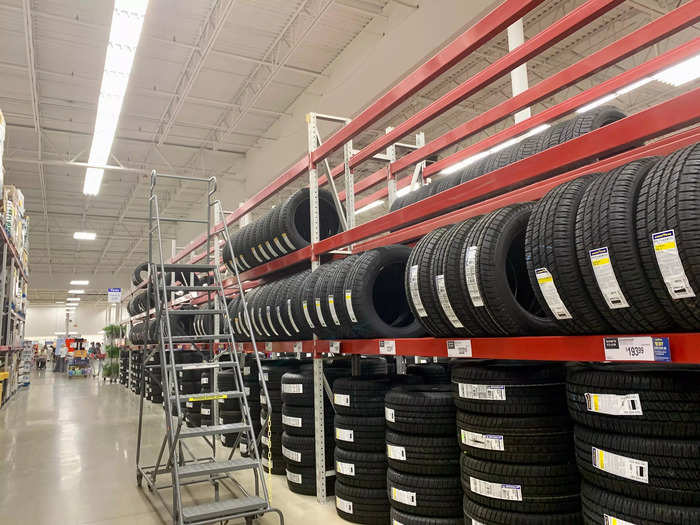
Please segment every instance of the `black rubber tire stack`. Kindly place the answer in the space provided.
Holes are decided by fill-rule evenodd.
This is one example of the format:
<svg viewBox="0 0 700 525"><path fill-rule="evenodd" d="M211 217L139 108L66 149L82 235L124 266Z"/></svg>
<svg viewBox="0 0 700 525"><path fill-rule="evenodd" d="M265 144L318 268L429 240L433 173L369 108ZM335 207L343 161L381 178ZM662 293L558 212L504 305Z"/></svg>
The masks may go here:
<svg viewBox="0 0 700 525"><path fill-rule="evenodd" d="M218 425L236 424L242 421L242 416L238 399L230 398L218 400ZM225 368L218 373L218 388L219 392L230 391L236 391L236 386L235 375L233 370L229 368ZM223 434L221 437L222 444L227 447L233 447L236 440L236 434Z"/></svg>
<svg viewBox="0 0 700 525"><path fill-rule="evenodd" d="M462 452L461 459L462 486L464 490L464 520L488 525L533 524L572 525L581 523L579 486L580 482L574 458L572 424L566 410L565 391L565 367L561 364L496 361L455 367L452 374L454 400L457 407L457 435Z"/></svg>
<svg viewBox="0 0 700 525"><path fill-rule="evenodd" d="M662 525L700 523L700 373L697 368L638 364L634 366L602 365L576 366L569 371L567 385L569 411L576 422L575 437L577 463L583 479L582 496L583 517L585 525L613 522L612 517L629 523Z"/></svg>
<svg viewBox="0 0 700 525"><path fill-rule="evenodd" d="M282 377L281 391L282 405L282 423L284 430L282 437L282 454L286 462L287 482L289 488L292 492L308 495L316 495L317 491L316 485L314 436L315 432L313 376L313 365L304 365L296 372L287 372ZM333 430L333 409L329 400L324 394L325 444L326 471L332 471L334 442L331 438ZM326 489L328 494L334 494L335 476L326 476Z"/></svg>
<svg viewBox="0 0 700 525"><path fill-rule="evenodd" d="M130 372L129 367L129 350L120 350L120 354L119 361L120 359L119 368L119 383L125 387L128 385L128 381Z"/></svg>
<svg viewBox="0 0 700 525"><path fill-rule="evenodd" d="M462 499L459 471L460 450L454 438L456 432L455 421L455 410L450 385L408 385L394 388L385 395L386 447L389 468L387 474L387 492L392 510L412 516L415 520L424 520L425 524L437 517L442 525L459 525L463 524Z"/></svg>
<svg viewBox="0 0 700 525"><path fill-rule="evenodd" d="M260 434L262 426L261 421L261 407L260 398L261 386L259 380L259 374L256 360L253 355L249 354L245 356L242 369L243 381L243 389L246 396L255 437ZM250 448L247 437L242 434L239 446L239 450L242 457L248 457Z"/></svg>
<svg viewBox="0 0 700 525"><path fill-rule="evenodd" d="M131 351L131 364L130 369L131 389L135 394L139 395L141 386L141 363L143 356L143 350L135 349Z"/></svg>
<svg viewBox="0 0 700 525"><path fill-rule="evenodd" d="M154 403L163 403L163 393L161 383L160 355L156 352L152 356L150 361L145 364L153 367L147 368L145 386L145 397L150 401Z"/></svg>
<svg viewBox="0 0 700 525"><path fill-rule="evenodd" d="M299 362L295 359L280 359L263 361L261 381L265 381L270 399L271 406L267 406L264 392L261 387L259 397L261 406L260 415L260 422L263 427L261 442L261 460L266 472L270 471L273 474L286 475L286 463L282 451L282 435L284 428L282 422L282 398L281 394L282 384L282 378L285 373L298 370ZM268 413L270 417L270 427L267 427Z"/></svg>

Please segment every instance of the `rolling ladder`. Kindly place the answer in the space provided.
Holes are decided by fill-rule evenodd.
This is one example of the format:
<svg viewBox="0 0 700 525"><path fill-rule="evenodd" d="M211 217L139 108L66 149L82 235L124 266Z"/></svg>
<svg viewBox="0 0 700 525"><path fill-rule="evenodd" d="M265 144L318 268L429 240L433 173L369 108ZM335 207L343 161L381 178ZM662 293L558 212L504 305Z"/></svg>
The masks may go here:
<svg viewBox="0 0 700 525"><path fill-rule="evenodd" d="M218 240L210 233L212 212L218 212L224 225L221 231L225 242L232 248L221 202L212 199L217 185L214 178L206 179L169 175L158 175L154 170L151 175L149 206L149 250L148 305L154 304L158 338L156 348L144 352L136 454L138 486L142 486L145 480L149 490L161 499L176 525L199 525L245 519L246 524L268 512L277 513L281 525L285 522L282 513L271 506L258 447L260 437L255 435L244 387L239 355L235 350L235 343L220 271L210 252L211 243ZM184 221L207 224L207 255L203 264L170 264L164 262L160 222L179 220L160 217L156 187L158 178L171 178L189 182L206 183L208 187L207 218ZM163 395L166 429L155 464L148 466L141 465L144 400L144 385L147 375L158 377L150 372L155 367L160 368L160 379ZM198 403L215 400L214 417L218 414L218 400L233 399L238 400L242 421L230 424L220 424L216 418L211 426L187 427L181 402ZM209 314L219 321L212 323L214 333L201 335L174 335L171 323L180 316L192 316L198 314ZM211 392L180 395L178 372L212 370L214 379ZM210 343L210 348L224 341L226 350L217 356L210 349L210 359L199 363L176 363L177 346L184 344ZM180 293L203 292L209 298L205 309L173 309L169 300ZM191 505L183 503L182 487L205 482L213 487L211 501ZM232 451L226 460L216 459L217 436L236 435ZM218 391L217 371L221 369L229 369L233 372L234 390ZM203 438L212 451L211 457L197 457L187 444L196 438ZM248 470L254 474L254 491L249 492L233 477L233 473ZM249 446L249 458L233 458L233 453L245 434ZM213 279L209 285L195 285L194 274L204 274ZM160 491L172 491L172 504L168 505ZM160 359L159 365L146 364L157 351ZM269 407L268 387L262 381L262 388ZM158 247L159 262L154 261L154 241ZM257 350L254 354L259 371L261 366ZM240 293L242 288L236 268L236 277ZM228 489L227 497L222 498L222 488ZM168 476L169 481L160 481Z"/></svg>

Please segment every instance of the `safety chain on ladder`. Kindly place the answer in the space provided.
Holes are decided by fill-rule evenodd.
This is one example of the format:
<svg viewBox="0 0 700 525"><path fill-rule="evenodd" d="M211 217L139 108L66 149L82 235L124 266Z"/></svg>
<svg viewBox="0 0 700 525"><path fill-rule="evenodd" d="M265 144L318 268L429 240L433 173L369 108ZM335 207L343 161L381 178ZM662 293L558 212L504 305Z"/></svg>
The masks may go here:
<svg viewBox="0 0 700 525"><path fill-rule="evenodd" d="M272 444L271 437L271 413L268 413L267 422L267 426L268 450L267 454L268 464L268 476L267 480L268 494L268 498L271 505L271 497L272 463L272 459L271 448Z"/></svg>

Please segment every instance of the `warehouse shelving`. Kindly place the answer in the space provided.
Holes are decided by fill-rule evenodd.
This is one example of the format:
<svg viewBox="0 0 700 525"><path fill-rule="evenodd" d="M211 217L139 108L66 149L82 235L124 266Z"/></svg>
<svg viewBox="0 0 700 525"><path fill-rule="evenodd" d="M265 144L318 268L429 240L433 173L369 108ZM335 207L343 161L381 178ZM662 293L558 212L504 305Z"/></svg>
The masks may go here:
<svg viewBox="0 0 700 525"><path fill-rule="evenodd" d="M409 242L440 226L452 224L512 203L538 199L554 186L589 173L607 170L641 157L667 154L700 140L700 87L687 91L592 132L358 226L354 226L354 211L379 198L393 200L395 190L410 185L411 177L398 178L408 168L546 98L700 21L700 0L692 0L575 63L556 74L422 146L412 148L400 159L387 154L387 166L356 182L351 168L394 146L402 138L554 44L620 4L623 0L590 0L408 119L357 152L349 145L353 138L500 32L535 8L541 1L505 1L351 120L314 113L307 115L308 153L228 216L211 230L212 235L237 222L297 178L308 174L311 193L311 245L240 274L245 287L256 286L291 268L318 265L320 255L347 248L354 254L383 245ZM238 351L313 353L317 357L332 354L516 359L578 361L640 360L700 364L700 334L694 333L517 337L458 339L419 338L415 339L281 342L239 343ZM422 177L438 175L443 169L567 115L581 107L641 81L700 53L700 38L694 38L570 98L436 162L422 171ZM318 237L318 187L344 174L348 191L337 194L338 200L346 202L348 230L320 241ZM210 236L202 234L171 258L171 262L186 261L194 263L209 255L200 251ZM627 356L606 352L606 340L637 337L644 351ZM319 501L325 500L323 423L316 442L317 490ZM321 359L314 360L316 420L323 422L323 380ZM346 124L321 143L316 120L340 121ZM344 161L321 177L318 170L331 153L342 150ZM386 182L386 187L356 202L355 194ZM175 301L198 304L207 298L182 296ZM232 278L224 282L228 295L238 293Z"/></svg>

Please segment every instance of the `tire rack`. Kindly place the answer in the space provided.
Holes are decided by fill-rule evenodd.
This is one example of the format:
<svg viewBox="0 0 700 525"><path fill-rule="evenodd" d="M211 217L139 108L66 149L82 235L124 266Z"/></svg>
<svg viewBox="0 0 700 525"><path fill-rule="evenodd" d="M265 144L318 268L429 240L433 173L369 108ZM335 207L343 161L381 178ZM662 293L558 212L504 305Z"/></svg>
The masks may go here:
<svg viewBox="0 0 700 525"><path fill-rule="evenodd" d="M352 149L352 138L540 4L543 0L506 0L351 120L313 113L307 115L308 153L264 188L213 228L213 233L233 224L297 178L308 174L311 193L311 245L240 274L248 289L262 283L271 274L304 262L316 268L320 255L349 247L353 254L388 244L408 243L437 228L517 202L539 199L556 185L589 173L610 169L644 156L668 154L700 140L700 88L690 90L614 123L416 203L354 227L354 210L387 195L391 204L396 190L409 186L413 177L398 178L404 170L516 113L700 21L700 0L691 0L502 103L397 159L394 150L398 140L608 11L621 4L623 0L589 0L442 97L358 151ZM317 358L325 355L382 355L578 361L613 361L606 353L604 335L576 336L514 337L461 339L417 338L419 339L265 342L265 352L311 352ZM696 37L547 109L436 162L422 171L423 178L439 173L442 169L554 120L700 53L700 38ZM346 205L348 230L318 241L318 187L343 174L349 191L336 194ZM653 334L670 347L670 362L700 364L700 333ZM356 182L352 178L352 168L386 150L387 166ZM325 500L323 429L316 439L317 491L319 502ZM207 254L194 252L206 243L205 234L193 240L170 261L201 261ZM330 177L319 177L317 167L333 152L343 149L345 162L330 170ZM324 142L320 142L315 124L318 118L346 123ZM322 361L314 360L314 396L323 396ZM385 182L387 186L353 204L355 195ZM323 421L323 403L316 398L316 421ZM238 343L238 351L253 351L250 343ZM234 296L233 278L223 283ZM206 300L205 296L192 299L194 305Z"/></svg>

